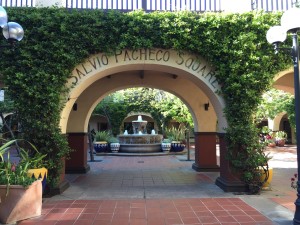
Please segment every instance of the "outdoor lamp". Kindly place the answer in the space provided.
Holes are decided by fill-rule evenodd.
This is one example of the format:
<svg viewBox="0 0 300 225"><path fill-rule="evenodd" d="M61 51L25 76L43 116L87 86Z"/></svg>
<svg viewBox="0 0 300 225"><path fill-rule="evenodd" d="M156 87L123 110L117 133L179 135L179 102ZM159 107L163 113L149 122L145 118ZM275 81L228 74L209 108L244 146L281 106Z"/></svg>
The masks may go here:
<svg viewBox="0 0 300 225"><path fill-rule="evenodd" d="M7 39L10 44L14 44L17 41L21 41L24 36L24 31L22 27L22 26L15 22L6 22L8 21L8 17L5 9L1 6L0 7L0 26L2 27L3 31L3 36ZM5 45L4 47L6 47Z"/></svg>
<svg viewBox="0 0 300 225"><path fill-rule="evenodd" d="M267 33L266 38L267 36L267 41L275 46L275 52L281 49L288 50L291 55L293 61L294 67L294 80L295 102L295 106L296 128L298 131L296 132L297 152L297 161L298 167L297 171L298 175L297 188L297 198L295 202L296 209L293 221L293 224L300 224L300 184L299 180L300 168L299 169L300 161L300 109L300 95L299 90L300 92L299 85L300 87L299 80L300 82L299 75L299 50L298 33L300 30L300 8L293 8L288 10L282 15L281 20L281 26L275 26L270 28ZM288 48L280 48L279 45L280 43L285 41L287 34L290 34L292 38L292 47Z"/></svg>

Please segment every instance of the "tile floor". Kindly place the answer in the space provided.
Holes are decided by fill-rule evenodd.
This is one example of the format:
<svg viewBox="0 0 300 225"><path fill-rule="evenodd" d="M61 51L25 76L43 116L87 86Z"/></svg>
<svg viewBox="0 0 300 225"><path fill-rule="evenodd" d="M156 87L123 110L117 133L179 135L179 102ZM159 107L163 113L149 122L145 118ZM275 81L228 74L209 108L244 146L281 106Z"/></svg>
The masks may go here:
<svg viewBox="0 0 300 225"><path fill-rule="evenodd" d="M281 169L275 173L272 191L264 193L260 198L254 198L249 202L244 197L224 192L216 186L214 182L219 173L197 173L191 169L192 161L187 161L185 156L133 157L120 157L108 156L98 157L96 162L89 162L92 171L86 174L72 174L66 176L72 186L61 195L44 199L41 217L20 221L17 225L77 225L81 224L88 225L189 225L253 225L290 224L293 217L295 193L289 188L289 176L294 173L295 167L291 163L295 163L294 154L285 156L281 155L276 151L273 161L275 167L282 164L288 169ZM291 210L292 214L288 214L286 223L276 223L273 217L277 215L273 208L268 209L264 208L265 205L269 206L269 199ZM263 208L252 207L253 201L267 202L263 205ZM291 154L283 149L282 154ZM280 208L278 215L283 213ZM265 212L270 211L271 215ZM282 181L287 178L287 182Z"/></svg>
<svg viewBox="0 0 300 225"><path fill-rule="evenodd" d="M121 200L73 200L51 201L43 203L42 216L33 219L20 222L19 225L113 225L184 225L188 224L199 225L215 225L219 224L226 225L271 225L273 223L259 212L238 198L197 198L189 199L185 198L179 199L143 199Z"/></svg>

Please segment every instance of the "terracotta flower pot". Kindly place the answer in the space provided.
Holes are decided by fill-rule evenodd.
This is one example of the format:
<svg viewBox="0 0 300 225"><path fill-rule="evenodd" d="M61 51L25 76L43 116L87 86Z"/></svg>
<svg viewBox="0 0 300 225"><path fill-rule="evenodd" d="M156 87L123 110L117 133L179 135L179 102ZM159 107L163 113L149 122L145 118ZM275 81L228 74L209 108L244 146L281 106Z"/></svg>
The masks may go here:
<svg viewBox="0 0 300 225"><path fill-rule="evenodd" d="M0 185L0 222L5 224L9 223L14 223L18 221L34 217L41 215L42 205L42 180L38 180L26 188L20 185L10 185L9 188L8 196L6 196L7 186L5 185Z"/></svg>
<svg viewBox="0 0 300 225"><path fill-rule="evenodd" d="M48 171L47 169L43 167L44 168L29 169L28 172L27 171L29 177L32 177L36 179L42 179L42 187L44 192L44 190L46 185L47 179Z"/></svg>

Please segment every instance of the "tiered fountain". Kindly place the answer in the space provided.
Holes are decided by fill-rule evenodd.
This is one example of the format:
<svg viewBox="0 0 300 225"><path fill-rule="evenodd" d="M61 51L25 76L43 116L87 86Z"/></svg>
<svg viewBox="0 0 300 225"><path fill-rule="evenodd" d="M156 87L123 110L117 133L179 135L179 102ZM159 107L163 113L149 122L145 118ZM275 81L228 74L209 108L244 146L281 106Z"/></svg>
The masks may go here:
<svg viewBox="0 0 300 225"><path fill-rule="evenodd" d="M118 137L120 144L120 152L138 153L159 152L161 151L161 144L163 137L163 136L159 134L155 134L155 130L152 130L151 134L147 134L146 127L147 123L148 122L144 120L143 121L142 116L138 116L138 120L132 121L133 130L134 134L128 134L127 130L125 131L123 135L119 135Z"/></svg>

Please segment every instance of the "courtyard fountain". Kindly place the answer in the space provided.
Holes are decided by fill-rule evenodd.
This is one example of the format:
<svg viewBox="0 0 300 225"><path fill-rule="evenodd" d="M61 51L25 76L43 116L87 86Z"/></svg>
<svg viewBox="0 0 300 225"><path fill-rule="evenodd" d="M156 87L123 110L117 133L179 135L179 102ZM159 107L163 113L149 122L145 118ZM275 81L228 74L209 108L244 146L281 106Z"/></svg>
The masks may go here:
<svg viewBox="0 0 300 225"><path fill-rule="evenodd" d="M132 121L133 130L134 134L128 134L127 130L125 130L124 134L120 135L118 135L118 137L120 144L120 152L137 153L161 152L161 144L163 137L163 136L159 134L155 134L155 130L152 130L151 134L147 134L146 125L147 127L147 121L142 119L142 116L138 116L137 120Z"/></svg>

